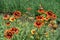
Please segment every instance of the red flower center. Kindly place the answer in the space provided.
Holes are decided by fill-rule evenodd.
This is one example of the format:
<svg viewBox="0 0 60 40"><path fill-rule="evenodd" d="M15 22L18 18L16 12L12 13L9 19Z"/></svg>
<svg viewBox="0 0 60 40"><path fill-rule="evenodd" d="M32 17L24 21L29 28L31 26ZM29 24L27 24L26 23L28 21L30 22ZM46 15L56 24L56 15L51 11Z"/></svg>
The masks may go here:
<svg viewBox="0 0 60 40"><path fill-rule="evenodd" d="M41 11L43 11L43 9L38 10Z"/></svg>
<svg viewBox="0 0 60 40"><path fill-rule="evenodd" d="M40 22L36 22L37 25L41 25L41 23Z"/></svg>
<svg viewBox="0 0 60 40"><path fill-rule="evenodd" d="M35 31L32 32L35 33Z"/></svg>
<svg viewBox="0 0 60 40"><path fill-rule="evenodd" d="M6 17L7 17L7 15L3 16Z"/></svg>
<svg viewBox="0 0 60 40"><path fill-rule="evenodd" d="M14 18L10 19L13 20L14 20Z"/></svg>
<svg viewBox="0 0 60 40"><path fill-rule="evenodd" d="M18 30L15 28L11 28L13 29L11 30L16 32Z"/></svg>
<svg viewBox="0 0 60 40"><path fill-rule="evenodd" d="M11 32L7 32L7 37L12 38L12 33Z"/></svg>
<svg viewBox="0 0 60 40"><path fill-rule="evenodd" d="M42 16L39 18L42 19Z"/></svg>
<svg viewBox="0 0 60 40"><path fill-rule="evenodd" d="M42 19L42 16L37 16L37 19Z"/></svg>
<svg viewBox="0 0 60 40"><path fill-rule="evenodd" d="M19 13L15 13L16 16L19 16Z"/></svg>
<svg viewBox="0 0 60 40"><path fill-rule="evenodd" d="M56 17L56 15L53 16Z"/></svg>
<svg viewBox="0 0 60 40"><path fill-rule="evenodd" d="M7 32L7 36L12 36L12 33L11 32Z"/></svg>
<svg viewBox="0 0 60 40"><path fill-rule="evenodd" d="M46 13L48 13L48 15L52 16L52 12L50 11Z"/></svg>
<svg viewBox="0 0 60 40"><path fill-rule="evenodd" d="M9 22L6 24L11 24Z"/></svg>

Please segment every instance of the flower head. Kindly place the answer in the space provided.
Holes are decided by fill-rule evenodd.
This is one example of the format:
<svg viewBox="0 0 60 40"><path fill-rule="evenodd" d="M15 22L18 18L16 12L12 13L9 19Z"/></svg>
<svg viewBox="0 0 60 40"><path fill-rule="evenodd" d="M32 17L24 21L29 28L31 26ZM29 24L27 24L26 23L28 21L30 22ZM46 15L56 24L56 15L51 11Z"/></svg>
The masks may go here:
<svg viewBox="0 0 60 40"><path fill-rule="evenodd" d="M9 19L10 16L7 14L5 14L3 18L5 20Z"/></svg>
<svg viewBox="0 0 60 40"><path fill-rule="evenodd" d="M40 28L44 23L40 21L36 21L35 23L34 21L34 26L38 28Z"/></svg>
<svg viewBox="0 0 60 40"><path fill-rule="evenodd" d="M14 27L13 26L10 30L13 34L16 33L16 35L19 31L19 29Z"/></svg>
<svg viewBox="0 0 60 40"><path fill-rule="evenodd" d="M52 11L48 11L46 12L47 16L52 17L53 13Z"/></svg>
<svg viewBox="0 0 60 40"><path fill-rule="evenodd" d="M38 13L44 13L45 12L44 9L40 9L39 8Z"/></svg>
<svg viewBox="0 0 60 40"><path fill-rule="evenodd" d="M10 17L9 21L13 22L14 20L15 22L15 18L14 17Z"/></svg>
<svg viewBox="0 0 60 40"><path fill-rule="evenodd" d="M6 26L10 26L10 22L8 22L7 21Z"/></svg>
<svg viewBox="0 0 60 40"><path fill-rule="evenodd" d="M52 16L52 19L56 19L57 17L54 13Z"/></svg>
<svg viewBox="0 0 60 40"><path fill-rule="evenodd" d="M47 21L51 18L48 16L43 19L46 21Z"/></svg>
<svg viewBox="0 0 60 40"><path fill-rule="evenodd" d="M42 16L36 16L36 20L40 20L43 21L44 19L44 17Z"/></svg>
<svg viewBox="0 0 60 40"><path fill-rule="evenodd" d="M4 37L8 38L6 39L11 39L13 35L11 31L7 30L4 32Z"/></svg>
<svg viewBox="0 0 60 40"><path fill-rule="evenodd" d="M21 16L21 12L19 11L15 11L13 14L13 15L15 18L19 18Z"/></svg>
<svg viewBox="0 0 60 40"><path fill-rule="evenodd" d="M36 30L32 29L31 31L31 35L32 33L34 35L36 32Z"/></svg>

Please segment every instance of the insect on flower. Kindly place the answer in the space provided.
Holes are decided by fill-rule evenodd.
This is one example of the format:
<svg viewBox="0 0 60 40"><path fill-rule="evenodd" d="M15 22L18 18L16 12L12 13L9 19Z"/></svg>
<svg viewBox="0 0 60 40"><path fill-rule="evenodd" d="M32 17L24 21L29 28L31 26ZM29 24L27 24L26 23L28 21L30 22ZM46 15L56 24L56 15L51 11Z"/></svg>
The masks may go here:
<svg viewBox="0 0 60 40"><path fill-rule="evenodd" d="M39 27L43 26L44 22L39 21L35 21L37 22L34 22L34 26L38 28L41 28Z"/></svg>
<svg viewBox="0 0 60 40"><path fill-rule="evenodd" d="M15 18L19 18L21 16L21 12L19 11L15 11L13 14L13 15Z"/></svg>
<svg viewBox="0 0 60 40"><path fill-rule="evenodd" d="M5 31L4 32L4 37L8 38L6 39L11 39L13 35L11 31L7 30Z"/></svg>
<svg viewBox="0 0 60 40"><path fill-rule="evenodd" d="M8 20L10 16L7 14L5 14L3 18L4 20Z"/></svg>

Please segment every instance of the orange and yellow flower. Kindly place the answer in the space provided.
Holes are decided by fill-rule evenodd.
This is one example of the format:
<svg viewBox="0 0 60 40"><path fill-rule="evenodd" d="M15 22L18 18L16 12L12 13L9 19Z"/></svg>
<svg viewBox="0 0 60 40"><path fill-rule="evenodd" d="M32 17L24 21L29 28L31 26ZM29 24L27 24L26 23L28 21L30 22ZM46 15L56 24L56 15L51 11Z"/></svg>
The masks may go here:
<svg viewBox="0 0 60 40"><path fill-rule="evenodd" d="M47 11L46 14L49 18L54 19L58 18L57 17L52 11Z"/></svg>
<svg viewBox="0 0 60 40"><path fill-rule="evenodd" d="M3 18L4 20L8 20L10 16L7 14L5 14Z"/></svg>
<svg viewBox="0 0 60 40"><path fill-rule="evenodd" d="M7 21L6 26L10 26L10 22L8 22Z"/></svg>
<svg viewBox="0 0 60 40"><path fill-rule="evenodd" d="M31 35L32 33L34 35L36 32L35 28L34 30L33 28L31 31Z"/></svg>
<svg viewBox="0 0 60 40"><path fill-rule="evenodd" d="M19 30L18 28L13 27L9 30L14 34L14 33L18 34Z"/></svg>
<svg viewBox="0 0 60 40"><path fill-rule="evenodd" d="M15 22L15 18L14 17L10 17L9 21L13 22L14 20Z"/></svg>
<svg viewBox="0 0 60 40"><path fill-rule="evenodd" d="M46 13L48 17L49 15L50 19L53 15L53 12L52 11L48 11Z"/></svg>
<svg viewBox="0 0 60 40"><path fill-rule="evenodd" d="M40 20L43 21L44 19L44 17L42 16L36 16L36 20Z"/></svg>
<svg viewBox="0 0 60 40"><path fill-rule="evenodd" d="M11 31L7 30L4 32L4 37L8 38L6 39L11 39L13 35Z"/></svg>
<svg viewBox="0 0 60 40"><path fill-rule="evenodd" d="M54 14L53 13L52 19L56 19L58 17Z"/></svg>
<svg viewBox="0 0 60 40"><path fill-rule="evenodd" d="M47 21L51 18L48 16L43 19L46 21Z"/></svg>
<svg viewBox="0 0 60 40"><path fill-rule="evenodd" d="M38 13L45 13L44 9L40 9L39 8Z"/></svg>
<svg viewBox="0 0 60 40"><path fill-rule="evenodd" d="M21 16L21 12L19 11L15 11L13 14L13 15L15 18L19 18Z"/></svg>
<svg viewBox="0 0 60 40"><path fill-rule="evenodd" d="M37 22L34 22L34 26L38 28L41 28L39 27L43 26L44 22L39 21L35 21Z"/></svg>

